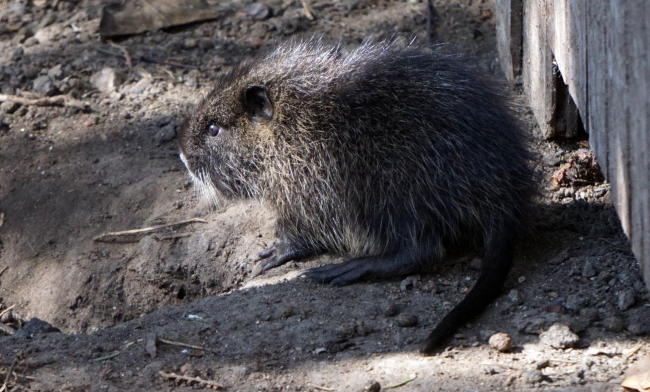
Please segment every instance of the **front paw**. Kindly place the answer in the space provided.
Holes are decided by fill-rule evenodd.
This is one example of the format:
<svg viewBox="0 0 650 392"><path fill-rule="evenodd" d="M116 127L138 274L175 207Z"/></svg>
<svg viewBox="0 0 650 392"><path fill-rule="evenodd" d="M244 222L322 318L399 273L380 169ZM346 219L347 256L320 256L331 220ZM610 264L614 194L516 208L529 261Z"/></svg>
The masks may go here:
<svg viewBox="0 0 650 392"><path fill-rule="evenodd" d="M260 259L264 259L261 264L261 274L271 269L275 268L293 260L300 260L312 254L313 253L303 249L299 249L286 241L282 241L264 250L260 251L258 255Z"/></svg>

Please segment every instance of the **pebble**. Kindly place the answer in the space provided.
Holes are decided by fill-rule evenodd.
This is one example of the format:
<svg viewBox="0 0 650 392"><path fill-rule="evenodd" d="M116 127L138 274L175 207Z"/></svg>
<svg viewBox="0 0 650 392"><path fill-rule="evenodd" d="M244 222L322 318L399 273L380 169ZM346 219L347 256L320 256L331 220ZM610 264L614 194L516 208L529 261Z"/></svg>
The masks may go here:
<svg viewBox="0 0 650 392"><path fill-rule="evenodd" d="M26 47L32 47L37 45L40 43L38 39L34 37L30 37L26 39L23 44Z"/></svg>
<svg viewBox="0 0 650 392"><path fill-rule="evenodd" d="M12 61L16 61L20 59L23 55L24 53L24 49L20 46L18 46L13 49L10 60Z"/></svg>
<svg viewBox="0 0 650 392"><path fill-rule="evenodd" d="M263 20L271 16L272 12L271 8L265 4L259 3L252 3L244 8L242 11L252 18L254 20Z"/></svg>
<svg viewBox="0 0 650 392"><path fill-rule="evenodd" d="M602 322L603 327L609 331L614 332L618 332L622 331L623 327L623 323L622 322L619 318L614 316L610 316L610 317L605 318Z"/></svg>
<svg viewBox="0 0 650 392"><path fill-rule="evenodd" d="M18 103L11 101L5 101L0 104L0 112L8 114L12 114L17 111L20 106Z"/></svg>
<svg viewBox="0 0 650 392"><path fill-rule="evenodd" d="M37 78L33 81L33 91L42 94L46 96L51 96L55 95L56 91L57 91L51 78L46 75L44 75Z"/></svg>
<svg viewBox="0 0 650 392"><path fill-rule="evenodd" d="M388 317L392 317L397 316L400 312L400 307L393 301L386 301L386 302L382 304L382 308L381 310L384 316Z"/></svg>
<svg viewBox="0 0 650 392"><path fill-rule="evenodd" d="M582 270L582 276L586 278L590 278L596 276L598 273L594 265L593 261L588 259L589 260L586 260Z"/></svg>
<svg viewBox="0 0 650 392"><path fill-rule="evenodd" d="M543 378L543 373L539 370L533 370L531 371L527 371L523 373L521 377L523 381L529 384L535 384L541 382Z"/></svg>
<svg viewBox="0 0 650 392"><path fill-rule="evenodd" d="M641 323L633 323L628 326L627 329L632 335L639 336L645 335L648 331L648 327L645 325Z"/></svg>
<svg viewBox="0 0 650 392"><path fill-rule="evenodd" d="M631 291L626 290L618 293L618 309L622 311L626 311L627 310L634 305L635 301L634 293Z"/></svg>
<svg viewBox="0 0 650 392"><path fill-rule="evenodd" d="M53 80L57 80L61 79L62 75L63 75L62 66L63 65L59 64L49 70L48 69L47 76L49 77Z"/></svg>
<svg viewBox="0 0 650 392"><path fill-rule="evenodd" d="M197 40L193 38L186 38L183 43L183 47L186 49L192 49L197 47L198 45Z"/></svg>
<svg viewBox="0 0 650 392"><path fill-rule="evenodd" d="M364 388L363 391L366 392L380 392L381 390L381 386L379 382L375 380L371 380Z"/></svg>
<svg viewBox="0 0 650 392"><path fill-rule="evenodd" d="M409 276L400 283L400 291L403 292L417 288L419 285L419 277L415 276Z"/></svg>
<svg viewBox="0 0 650 392"><path fill-rule="evenodd" d="M160 145L165 142L169 141L177 137L177 133L175 128L175 124L168 124L161 129L155 134L154 139L156 145Z"/></svg>
<svg viewBox="0 0 650 392"><path fill-rule="evenodd" d="M482 262L482 259L480 258L475 258L471 260L469 265L471 269L476 270L480 270Z"/></svg>
<svg viewBox="0 0 650 392"><path fill-rule="evenodd" d="M540 334L540 341L546 345L558 349L564 349L573 347L579 340L579 337L571 331L569 327L563 324L555 323L546 331Z"/></svg>
<svg viewBox="0 0 650 392"><path fill-rule="evenodd" d="M508 296L507 296L510 301L515 304L519 304L521 300L518 290L514 289L512 289L508 294Z"/></svg>
<svg viewBox="0 0 650 392"><path fill-rule="evenodd" d="M417 316L411 313L402 313L396 318L396 322L398 326L407 328L410 327L414 327L418 325L418 321Z"/></svg>
<svg viewBox="0 0 650 392"><path fill-rule="evenodd" d="M507 352L511 350L513 345L511 338L507 333L496 333L490 337L488 342L492 348L500 352Z"/></svg>
<svg viewBox="0 0 650 392"><path fill-rule="evenodd" d="M95 87L102 92L106 94L110 94L116 90L122 82L122 77L112 68L107 67L96 73L92 75L90 79L90 83Z"/></svg>

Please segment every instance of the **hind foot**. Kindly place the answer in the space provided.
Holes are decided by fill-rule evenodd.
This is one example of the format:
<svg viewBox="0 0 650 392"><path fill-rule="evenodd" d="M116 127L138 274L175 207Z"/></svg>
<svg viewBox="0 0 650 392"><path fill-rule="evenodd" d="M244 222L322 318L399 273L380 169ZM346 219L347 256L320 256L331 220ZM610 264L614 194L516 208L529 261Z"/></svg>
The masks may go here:
<svg viewBox="0 0 650 392"><path fill-rule="evenodd" d="M298 248L287 241L282 241L258 253L258 256L262 259L266 259L261 263L262 273L282 265L290 261L302 259L313 254L313 252Z"/></svg>
<svg viewBox="0 0 650 392"><path fill-rule="evenodd" d="M394 255L390 256L373 256L357 258L338 264L332 264L304 271L300 275L322 283L328 283L334 286L341 286L354 283L363 279L382 278L388 278L412 274L418 270L416 260L410 259L402 255Z"/></svg>

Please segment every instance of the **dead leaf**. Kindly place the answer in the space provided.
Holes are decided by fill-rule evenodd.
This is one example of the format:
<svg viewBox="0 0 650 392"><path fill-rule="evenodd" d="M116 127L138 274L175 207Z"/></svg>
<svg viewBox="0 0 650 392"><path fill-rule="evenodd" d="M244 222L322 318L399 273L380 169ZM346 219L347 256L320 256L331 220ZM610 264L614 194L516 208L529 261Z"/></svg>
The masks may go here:
<svg viewBox="0 0 650 392"><path fill-rule="evenodd" d="M621 385L624 388L641 392L650 392L650 356L646 356L633 364L629 367L626 373L626 377Z"/></svg>

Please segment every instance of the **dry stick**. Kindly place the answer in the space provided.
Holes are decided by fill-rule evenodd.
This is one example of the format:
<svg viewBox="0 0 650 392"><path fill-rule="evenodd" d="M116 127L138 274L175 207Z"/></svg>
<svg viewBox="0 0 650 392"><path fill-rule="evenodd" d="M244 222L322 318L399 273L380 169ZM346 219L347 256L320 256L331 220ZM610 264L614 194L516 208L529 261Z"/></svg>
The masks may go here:
<svg viewBox="0 0 650 392"><path fill-rule="evenodd" d="M174 341L161 338L158 338L158 341L167 344L184 347L190 348L216 353L214 350L207 348L199 346L189 344L181 342Z"/></svg>
<svg viewBox="0 0 650 392"><path fill-rule="evenodd" d="M0 313L0 317L1 317L6 313L8 312L15 307L15 304L13 305L1 312Z"/></svg>
<svg viewBox="0 0 650 392"><path fill-rule="evenodd" d="M329 392L333 392L336 390L320 386L310 384L311 386L312 387L316 389L325 391Z"/></svg>
<svg viewBox="0 0 650 392"><path fill-rule="evenodd" d="M7 390L7 385L11 377L15 367L18 361L18 357L15 357L7 373L7 375L1 388L0 387L0 392L3 392Z"/></svg>
<svg viewBox="0 0 650 392"><path fill-rule="evenodd" d="M109 237L130 236L136 234L146 234L156 232L166 228L181 226L192 223L208 223L206 220L198 218L192 218L187 220L186 220L169 224L139 229L130 230L115 232L111 232L100 235L93 238L94 241L103 242L111 242L111 240L106 238Z"/></svg>
<svg viewBox="0 0 650 392"><path fill-rule="evenodd" d="M47 97L38 99L30 99L17 96L14 95L0 94L0 102L11 101L18 103L25 106L65 106L78 108L84 110L90 106L88 103L78 100L66 95L59 95L51 97Z"/></svg>
<svg viewBox="0 0 650 392"><path fill-rule="evenodd" d="M175 373L166 373L163 371L159 371L159 374L166 380L172 379L178 381L185 381L189 383L195 382L203 386L207 386L216 390L224 388L222 386L214 381L209 380L205 380L199 377L191 377L187 376L179 375Z"/></svg>
<svg viewBox="0 0 650 392"><path fill-rule="evenodd" d="M409 383L413 381L418 377L416 376L418 375L414 374L407 379L403 381L383 388L384 389L392 389L400 387Z"/></svg>
<svg viewBox="0 0 650 392"><path fill-rule="evenodd" d="M303 6L304 12L307 18L311 21L315 20L315 17L309 8L309 7L306 0L302 0L301 2Z"/></svg>
<svg viewBox="0 0 650 392"><path fill-rule="evenodd" d="M113 47L117 48L121 50L129 68L132 68L132 60L128 52L124 47L117 44L109 40L108 43Z"/></svg>

